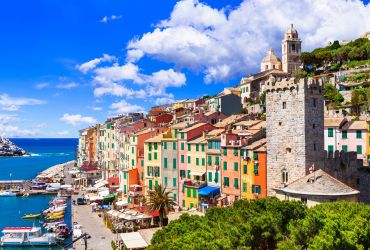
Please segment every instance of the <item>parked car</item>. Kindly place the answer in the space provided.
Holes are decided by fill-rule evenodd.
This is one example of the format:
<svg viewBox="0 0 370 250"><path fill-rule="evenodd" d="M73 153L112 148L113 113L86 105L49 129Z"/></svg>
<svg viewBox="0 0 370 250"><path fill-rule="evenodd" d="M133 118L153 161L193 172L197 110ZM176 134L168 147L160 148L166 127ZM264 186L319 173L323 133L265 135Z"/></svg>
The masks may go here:
<svg viewBox="0 0 370 250"><path fill-rule="evenodd" d="M85 205L86 203L84 198L77 198L77 203L76 201L77 205Z"/></svg>

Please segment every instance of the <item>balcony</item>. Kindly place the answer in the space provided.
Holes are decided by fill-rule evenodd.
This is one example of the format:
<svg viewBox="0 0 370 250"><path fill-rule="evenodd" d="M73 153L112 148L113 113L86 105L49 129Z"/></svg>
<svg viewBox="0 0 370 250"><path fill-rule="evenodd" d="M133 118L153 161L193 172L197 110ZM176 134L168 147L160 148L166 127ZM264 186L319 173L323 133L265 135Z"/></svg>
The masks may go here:
<svg viewBox="0 0 370 250"><path fill-rule="evenodd" d="M192 180L188 179L184 181L184 186L188 187L201 188L207 185L206 181L194 180Z"/></svg>

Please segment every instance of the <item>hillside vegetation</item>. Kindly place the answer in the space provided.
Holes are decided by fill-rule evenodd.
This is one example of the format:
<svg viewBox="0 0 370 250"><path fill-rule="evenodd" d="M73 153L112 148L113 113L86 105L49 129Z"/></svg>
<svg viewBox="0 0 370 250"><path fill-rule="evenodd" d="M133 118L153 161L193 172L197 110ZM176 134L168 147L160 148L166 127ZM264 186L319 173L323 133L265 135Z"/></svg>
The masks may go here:
<svg viewBox="0 0 370 250"><path fill-rule="evenodd" d="M301 202L281 201L274 198L249 201L242 200L235 202L232 207L212 208L204 217L185 214L154 234L149 249L287 249L291 250L298 249L368 249L370 245L370 207L357 203L336 202L322 204L310 209L306 208Z"/></svg>

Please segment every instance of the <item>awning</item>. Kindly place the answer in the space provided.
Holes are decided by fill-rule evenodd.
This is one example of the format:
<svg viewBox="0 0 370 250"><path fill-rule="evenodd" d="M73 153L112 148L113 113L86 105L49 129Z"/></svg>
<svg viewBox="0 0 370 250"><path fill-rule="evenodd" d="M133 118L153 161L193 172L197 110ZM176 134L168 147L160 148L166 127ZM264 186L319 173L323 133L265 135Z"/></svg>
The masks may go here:
<svg viewBox="0 0 370 250"><path fill-rule="evenodd" d="M121 240L122 238L123 243L127 249L137 249L144 248L148 247L148 245L139 232L133 232L129 233L124 233L120 234Z"/></svg>
<svg viewBox="0 0 370 250"><path fill-rule="evenodd" d="M109 190L103 190L105 191L101 191L98 193L100 197L103 197L109 195Z"/></svg>
<svg viewBox="0 0 370 250"><path fill-rule="evenodd" d="M99 182L98 182L93 186L96 188L98 188L108 185L108 182L104 180Z"/></svg>
<svg viewBox="0 0 370 250"><path fill-rule="evenodd" d="M117 204L115 205L120 206L127 206L128 204L127 200L122 200L115 203Z"/></svg>
<svg viewBox="0 0 370 250"><path fill-rule="evenodd" d="M218 187L206 186L204 187L199 189L198 192L199 195L207 196L212 195L216 195L220 194L220 188Z"/></svg>
<svg viewBox="0 0 370 250"><path fill-rule="evenodd" d="M205 171L193 171L193 169L190 173L190 175L197 176L201 176L205 174Z"/></svg>

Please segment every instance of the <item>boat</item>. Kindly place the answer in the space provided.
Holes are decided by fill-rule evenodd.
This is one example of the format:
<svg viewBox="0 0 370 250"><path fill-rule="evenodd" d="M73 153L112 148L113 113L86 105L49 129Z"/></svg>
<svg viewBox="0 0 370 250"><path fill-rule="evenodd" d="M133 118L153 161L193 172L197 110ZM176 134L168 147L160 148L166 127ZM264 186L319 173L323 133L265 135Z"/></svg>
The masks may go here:
<svg viewBox="0 0 370 250"><path fill-rule="evenodd" d="M0 246L46 246L44 245L51 246L56 245L56 236L54 233L50 233L42 234L42 227L5 227L2 231L3 235L0 240Z"/></svg>
<svg viewBox="0 0 370 250"><path fill-rule="evenodd" d="M0 193L0 197L15 197L17 194L13 192L9 191L1 191Z"/></svg>
<svg viewBox="0 0 370 250"><path fill-rule="evenodd" d="M45 190L47 186L48 185L44 182L33 182L33 185L31 187L32 190Z"/></svg>
<svg viewBox="0 0 370 250"><path fill-rule="evenodd" d="M60 214L62 215L47 216L46 215L45 219L50 220L52 220L64 218L64 214Z"/></svg>
<svg viewBox="0 0 370 250"><path fill-rule="evenodd" d="M35 219L40 217L41 215L41 213L37 213L39 214L24 214L26 215L22 216L22 219Z"/></svg>
<svg viewBox="0 0 370 250"><path fill-rule="evenodd" d="M55 230L56 236L58 240L63 240L67 238L71 233L70 229L68 227L65 223L60 223L56 225Z"/></svg>
<svg viewBox="0 0 370 250"><path fill-rule="evenodd" d="M67 206L65 205L58 205L60 206L55 206L47 209L43 211L43 214L46 215L46 214L58 212L63 211L65 210Z"/></svg>
<svg viewBox="0 0 370 250"><path fill-rule="evenodd" d="M104 197L103 198L104 201L111 202L115 199L115 194L112 194L108 195Z"/></svg>

